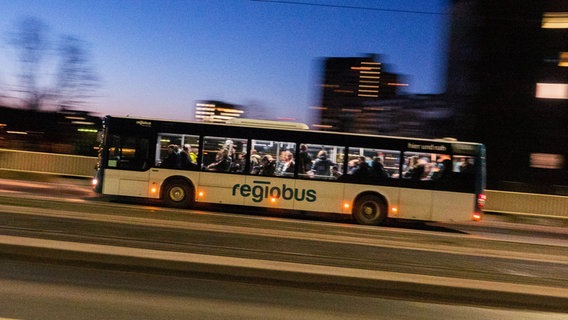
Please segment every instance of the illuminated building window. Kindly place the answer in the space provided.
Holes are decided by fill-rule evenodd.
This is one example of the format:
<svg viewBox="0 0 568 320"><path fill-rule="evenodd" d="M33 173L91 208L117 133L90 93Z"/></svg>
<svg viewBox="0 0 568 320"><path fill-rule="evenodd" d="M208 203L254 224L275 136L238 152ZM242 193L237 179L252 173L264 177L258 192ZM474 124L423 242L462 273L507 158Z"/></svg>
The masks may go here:
<svg viewBox="0 0 568 320"><path fill-rule="evenodd" d="M546 99L568 99L568 84L558 83L537 83L536 92L536 97Z"/></svg>
<svg viewBox="0 0 568 320"><path fill-rule="evenodd" d="M559 154L534 153L530 153L530 166L534 168L553 169L562 169L564 165L564 156Z"/></svg>
<svg viewBox="0 0 568 320"><path fill-rule="evenodd" d="M199 121L211 122L220 123L226 123L229 119L241 117L245 111L234 108L234 106L228 104L220 103L218 105L214 103L197 103L195 110L195 119Z"/></svg>
<svg viewBox="0 0 568 320"><path fill-rule="evenodd" d="M568 52L560 52L559 57L559 59L558 66L563 67L568 67Z"/></svg>
<svg viewBox="0 0 568 320"><path fill-rule="evenodd" d="M542 28L553 29L563 29L568 28L568 12L548 12L543 14L542 24Z"/></svg>

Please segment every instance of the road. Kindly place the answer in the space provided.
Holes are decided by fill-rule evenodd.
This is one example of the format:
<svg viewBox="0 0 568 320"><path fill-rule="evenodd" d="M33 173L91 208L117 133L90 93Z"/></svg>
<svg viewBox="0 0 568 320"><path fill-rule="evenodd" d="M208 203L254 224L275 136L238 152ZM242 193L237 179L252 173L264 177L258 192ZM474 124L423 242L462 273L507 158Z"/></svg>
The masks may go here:
<svg viewBox="0 0 568 320"><path fill-rule="evenodd" d="M501 319L505 318L546 319L565 318L568 281L568 239L564 229L508 224L492 220L476 224L448 225L393 224L382 228L360 226L328 218L299 216L289 220L274 214L254 214L168 209L149 204L134 204L99 199L83 187L20 182L22 184L6 183L0 192L0 237L2 241L1 288L0 318L40 319L141 319L179 318L228 319L322 319L347 318L368 319L438 319L441 313L450 314L452 319Z"/></svg>
<svg viewBox="0 0 568 320"><path fill-rule="evenodd" d="M441 315L454 320L486 320L501 319L550 320L567 319L565 314L477 307L448 304L437 304L381 298L371 294L356 294L245 282L151 274L15 261L5 261L0 266L0 271L3 276L0 280L0 317L18 319L66 320L70 319L252 319L439 319Z"/></svg>

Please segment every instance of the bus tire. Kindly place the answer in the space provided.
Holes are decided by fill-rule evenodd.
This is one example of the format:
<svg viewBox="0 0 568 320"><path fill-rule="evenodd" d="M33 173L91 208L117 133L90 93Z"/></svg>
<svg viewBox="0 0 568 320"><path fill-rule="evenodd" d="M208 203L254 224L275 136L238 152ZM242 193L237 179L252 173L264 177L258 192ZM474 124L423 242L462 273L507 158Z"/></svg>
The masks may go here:
<svg viewBox="0 0 568 320"><path fill-rule="evenodd" d="M193 202L193 191L191 186L186 182L180 179L176 179L168 182L165 187L164 192L163 198L166 206L176 208L187 208L191 206Z"/></svg>
<svg viewBox="0 0 568 320"><path fill-rule="evenodd" d="M356 201L352 215L356 222L363 225L379 225L385 222L387 215L387 206L384 201L384 200L374 195L364 195Z"/></svg>

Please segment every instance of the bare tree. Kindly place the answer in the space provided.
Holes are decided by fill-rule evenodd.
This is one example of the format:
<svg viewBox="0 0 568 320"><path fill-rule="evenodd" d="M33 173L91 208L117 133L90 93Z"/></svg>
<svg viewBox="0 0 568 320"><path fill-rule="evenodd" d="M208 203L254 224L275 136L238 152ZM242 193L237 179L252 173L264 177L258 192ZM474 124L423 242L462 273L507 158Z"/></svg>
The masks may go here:
<svg viewBox="0 0 568 320"><path fill-rule="evenodd" d="M73 107L79 105L89 98L98 83L98 78L90 62L89 55L84 42L77 38L72 36L62 36L59 48L60 63L58 68L56 84L54 92L55 101L58 106Z"/></svg>
<svg viewBox="0 0 568 320"><path fill-rule="evenodd" d="M90 62L90 57L85 42L73 36L66 35L61 37L58 46L53 45L49 38L49 29L47 25L37 18L29 17L21 20L11 37L10 42L16 49L21 67L19 95L23 100L27 108L37 110L48 104L66 108L79 106L89 97L98 83L98 78ZM46 60L51 56L55 56L58 60Z"/></svg>
<svg viewBox="0 0 568 320"><path fill-rule="evenodd" d="M11 44L15 47L18 52L20 61L21 71L20 75L21 87L20 91L24 94L24 101L26 101L27 107L34 110L38 110L42 104L42 100L46 97L46 91L39 87L39 83L41 64L45 54L47 53L48 45L47 35L48 31L48 26L38 19L32 17L28 17L21 20L18 25L17 30L13 35L11 39Z"/></svg>

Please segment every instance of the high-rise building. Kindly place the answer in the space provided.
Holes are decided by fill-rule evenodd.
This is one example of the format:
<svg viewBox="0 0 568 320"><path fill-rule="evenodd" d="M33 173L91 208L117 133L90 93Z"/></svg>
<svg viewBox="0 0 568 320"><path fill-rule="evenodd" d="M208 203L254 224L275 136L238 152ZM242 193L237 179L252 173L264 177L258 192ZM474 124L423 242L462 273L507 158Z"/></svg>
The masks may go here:
<svg viewBox="0 0 568 320"><path fill-rule="evenodd" d="M244 107L219 101L211 100L205 101L200 101L196 103L195 112L195 120L199 121L217 123L226 123L229 119L242 117L244 113Z"/></svg>
<svg viewBox="0 0 568 320"><path fill-rule="evenodd" d="M323 62L320 106L316 107L320 114L320 123L314 127L324 130L354 132L356 127L356 120L365 105L377 101L394 98L397 96L397 90L401 85L398 80L399 76L385 71L381 62L377 60L378 55L369 55L365 57L326 58Z"/></svg>
<svg viewBox="0 0 568 320"><path fill-rule="evenodd" d="M452 21L450 38L446 94L449 102L455 109L457 115L453 127L457 137L482 142L487 145L488 187L493 188L568 194L568 0L453 0L452 5Z"/></svg>

